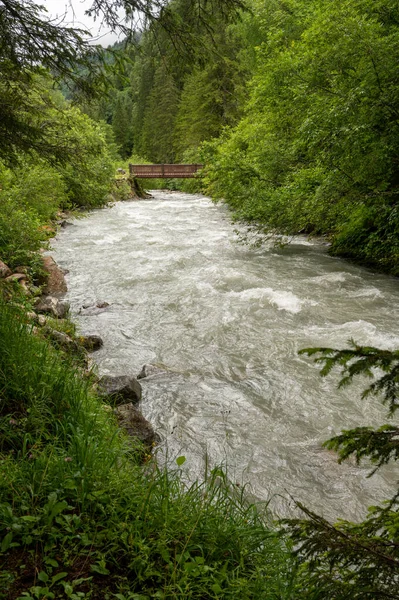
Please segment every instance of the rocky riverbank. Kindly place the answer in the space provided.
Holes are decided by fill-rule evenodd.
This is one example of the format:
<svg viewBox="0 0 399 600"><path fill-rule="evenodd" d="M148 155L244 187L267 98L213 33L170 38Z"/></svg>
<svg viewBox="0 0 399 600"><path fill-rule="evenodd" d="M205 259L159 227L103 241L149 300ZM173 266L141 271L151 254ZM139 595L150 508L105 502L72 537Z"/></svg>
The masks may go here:
<svg viewBox="0 0 399 600"><path fill-rule="evenodd" d="M139 406L142 396L142 389L138 379L153 373L146 364L137 377L130 375L113 377L109 376L99 378L95 372L95 364L92 357L93 353L103 346L103 339L97 335L78 335L74 326L69 319L69 304L62 299L68 288L65 279L66 272L58 266L50 255L42 255L42 276L39 282L33 282L30 276L28 267L20 266L12 270L0 258L0 278L6 299L12 302L21 297L27 307L26 318L31 325L33 334L45 339L61 353L75 359L84 376L90 378L96 392L116 415L119 425L128 435L134 447L141 443L145 446L147 454L159 443L160 437L141 413ZM106 307L98 306L99 310Z"/></svg>

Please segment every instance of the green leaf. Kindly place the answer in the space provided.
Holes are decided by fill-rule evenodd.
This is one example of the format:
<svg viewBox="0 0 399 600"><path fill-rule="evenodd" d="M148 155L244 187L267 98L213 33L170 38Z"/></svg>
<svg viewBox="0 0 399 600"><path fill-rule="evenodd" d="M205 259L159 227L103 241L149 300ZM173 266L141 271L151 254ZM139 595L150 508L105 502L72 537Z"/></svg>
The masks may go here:
<svg viewBox="0 0 399 600"><path fill-rule="evenodd" d="M59 565L57 561L51 558L47 558L43 561L47 564L55 568L57 568Z"/></svg>
<svg viewBox="0 0 399 600"><path fill-rule="evenodd" d="M48 582L49 578L49 577L46 572L42 571L41 571L38 576L38 580L43 582L46 583Z"/></svg>
<svg viewBox="0 0 399 600"><path fill-rule="evenodd" d="M105 565L105 561L99 561L91 566L91 570L94 572L104 575L108 575L109 574L109 570L107 569Z"/></svg>
<svg viewBox="0 0 399 600"><path fill-rule="evenodd" d="M64 489L76 489L77 487L76 482L72 479L67 479L62 484Z"/></svg>
<svg viewBox="0 0 399 600"><path fill-rule="evenodd" d="M219 584L216 583L211 586L212 591L216 594L220 594L223 591Z"/></svg>
<svg viewBox="0 0 399 600"><path fill-rule="evenodd" d="M53 576L51 580L51 584L54 585L54 584L62 579L63 579L69 574L66 572L60 572Z"/></svg>
<svg viewBox="0 0 399 600"><path fill-rule="evenodd" d="M184 456L180 456L176 459L176 463L178 466L182 466L186 461L186 457Z"/></svg>
<svg viewBox="0 0 399 600"><path fill-rule="evenodd" d="M5 552L9 548L13 537L13 533L11 532L10 532L3 538L1 546L1 552Z"/></svg>

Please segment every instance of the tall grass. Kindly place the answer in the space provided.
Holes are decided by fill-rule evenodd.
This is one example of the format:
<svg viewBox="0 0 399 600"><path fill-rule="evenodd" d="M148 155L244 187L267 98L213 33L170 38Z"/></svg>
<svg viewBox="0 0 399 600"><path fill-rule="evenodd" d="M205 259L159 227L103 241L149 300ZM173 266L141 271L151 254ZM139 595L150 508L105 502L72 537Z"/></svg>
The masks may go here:
<svg viewBox="0 0 399 600"><path fill-rule="evenodd" d="M136 453L118 429L113 414L92 391L91 385L71 363L64 361L56 351L32 332L21 311L0 304L0 591L1 599L33 598L118 598L122 600L143 600L152 598L189 599L260 599L295 598L295 568L283 543L272 529L266 514L247 502L242 492L230 484L222 470L216 469L203 481L185 487L178 470L159 469L155 462L139 467Z"/></svg>

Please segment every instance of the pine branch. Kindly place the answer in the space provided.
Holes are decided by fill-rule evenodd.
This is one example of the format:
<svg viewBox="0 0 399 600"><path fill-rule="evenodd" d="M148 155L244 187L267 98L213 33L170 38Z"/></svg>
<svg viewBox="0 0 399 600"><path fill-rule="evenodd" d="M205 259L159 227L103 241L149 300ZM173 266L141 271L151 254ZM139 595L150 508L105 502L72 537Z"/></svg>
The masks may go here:
<svg viewBox="0 0 399 600"><path fill-rule="evenodd" d="M381 394L383 398L383 403L388 404L390 417L394 414L399 406L399 351L391 351L365 346L360 346L350 339L349 343L351 348L341 350L329 348L308 348L301 350L299 354L306 354L311 357L316 355L315 363L322 363L321 376L327 376L335 366L341 368L341 379L338 387L343 387L351 383L355 376L362 375L371 378L376 377L376 370L382 370L385 374L377 379L363 392L362 397L364 398L371 394L376 395Z"/></svg>
<svg viewBox="0 0 399 600"><path fill-rule="evenodd" d="M369 427L361 427L350 430L344 430L341 434L334 437L324 443L324 447L336 451L339 456L339 463L347 459L351 456L354 456L358 465L363 457L368 457L376 466L370 474L369 477L379 468L390 461L399 459L399 428L394 426L384 425L375 431Z"/></svg>

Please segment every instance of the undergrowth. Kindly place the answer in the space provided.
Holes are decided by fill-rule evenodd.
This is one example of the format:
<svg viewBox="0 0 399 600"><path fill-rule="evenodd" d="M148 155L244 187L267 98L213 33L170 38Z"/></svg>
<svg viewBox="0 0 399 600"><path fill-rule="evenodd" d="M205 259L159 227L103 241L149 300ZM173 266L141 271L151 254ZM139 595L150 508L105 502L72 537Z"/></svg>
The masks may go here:
<svg viewBox="0 0 399 600"><path fill-rule="evenodd" d="M43 339L35 335L20 309L0 303L0 599L7 600L47 598L143 600L152 598L199 599L271 599L295 597L295 567L283 542L273 530L267 513L247 502L242 491L230 485L222 469L214 469L204 481L188 486L183 483L178 469L165 470L152 461L141 466L137 457L143 454L134 450L117 426L113 412L93 392L90 381L84 378L74 364Z"/></svg>

